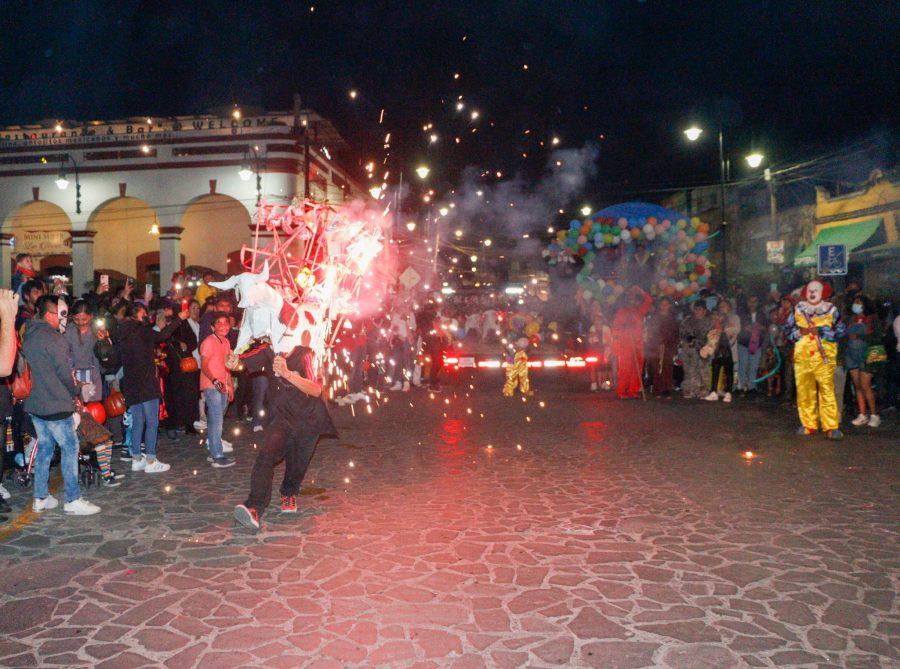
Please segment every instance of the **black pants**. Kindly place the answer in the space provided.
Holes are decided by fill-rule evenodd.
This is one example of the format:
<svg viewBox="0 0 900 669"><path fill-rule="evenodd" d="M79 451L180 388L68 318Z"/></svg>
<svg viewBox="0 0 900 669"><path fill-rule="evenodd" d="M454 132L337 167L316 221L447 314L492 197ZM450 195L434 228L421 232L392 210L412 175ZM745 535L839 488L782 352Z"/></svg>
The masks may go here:
<svg viewBox="0 0 900 669"><path fill-rule="evenodd" d="M438 386L440 382L440 376L443 366L443 348L433 348L429 350L429 355L431 358L431 365L430 369L429 382L431 386Z"/></svg>
<svg viewBox="0 0 900 669"><path fill-rule="evenodd" d="M285 471L280 490L281 496L296 496L315 450L319 435L309 433L294 427L282 419L276 418L266 430L264 442L258 454L251 473L250 492L245 505L256 510L261 516L270 503L273 484L274 468L281 460L285 460Z"/></svg>
<svg viewBox="0 0 900 669"><path fill-rule="evenodd" d="M732 358L729 356L725 357L713 358L712 363L712 376L710 392L716 392L718 387L719 372L723 370L725 375L725 392L732 393L733 384L734 364Z"/></svg>

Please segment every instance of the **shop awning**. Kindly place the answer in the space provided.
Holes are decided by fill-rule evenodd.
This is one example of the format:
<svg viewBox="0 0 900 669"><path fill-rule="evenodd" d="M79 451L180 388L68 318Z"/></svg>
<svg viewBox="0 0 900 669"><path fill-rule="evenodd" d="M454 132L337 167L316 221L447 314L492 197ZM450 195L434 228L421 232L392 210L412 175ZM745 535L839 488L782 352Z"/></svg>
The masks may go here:
<svg viewBox="0 0 900 669"><path fill-rule="evenodd" d="M900 257L900 242L896 241L869 247L858 251L854 255L854 259L858 257L863 260L868 261L881 260Z"/></svg>
<svg viewBox="0 0 900 669"><path fill-rule="evenodd" d="M811 244L799 252L795 257L794 266L815 266L817 261L817 247L821 245L831 245L842 244L846 246L848 253L865 243L878 229L882 222L882 218L873 219L820 229Z"/></svg>

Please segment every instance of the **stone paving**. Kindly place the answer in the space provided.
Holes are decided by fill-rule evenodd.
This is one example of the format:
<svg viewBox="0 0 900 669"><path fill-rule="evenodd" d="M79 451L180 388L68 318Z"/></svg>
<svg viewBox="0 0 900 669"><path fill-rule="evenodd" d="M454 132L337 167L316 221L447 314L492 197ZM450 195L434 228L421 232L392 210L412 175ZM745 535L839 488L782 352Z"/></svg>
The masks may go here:
<svg viewBox="0 0 900 669"><path fill-rule="evenodd" d="M401 667L512 667L585 666L609 668L898 667L898 427L894 417L878 430L849 430L841 444L792 436L793 413L761 403L625 402L538 385L539 395L528 403L500 398L499 386L476 393L463 385L431 400L426 393L396 394L372 412L335 409L341 439L320 444L296 517L269 512L257 536L232 525L231 509L245 494L255 434L236 436L237 468L212 471L196 439L163 443L160 456L174 465L168 475L130 475L122 487L88 495L105 509L98 517L68 518L58 511L18 518L16 531L0 527L0 666L9 667L187 668L396 666ZM27 500L20 491L13 501L20 510Z"/></svg>

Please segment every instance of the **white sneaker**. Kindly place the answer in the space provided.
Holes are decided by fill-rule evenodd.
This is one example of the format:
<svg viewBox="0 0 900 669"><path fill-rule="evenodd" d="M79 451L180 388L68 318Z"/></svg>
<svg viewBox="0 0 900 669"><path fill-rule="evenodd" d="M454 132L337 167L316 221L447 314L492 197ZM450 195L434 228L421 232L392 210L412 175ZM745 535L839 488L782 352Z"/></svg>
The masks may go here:
<svg viewBox="0 0 900 669"><path fill-rule="evenodd" d="M230 453L234 451L232 443L224 439L221 439L223 453Z"/></svg>
<svg viewBox="0 0 900 669"><path fill-rule="evenodd" d="M264 428L263 427L262 425L257 425L253 427L252 430L254 433L258 432L262 432Z"/></svg>
<svg viewBox="0 0 900 669"><path fill-rule="evenodd" d="M401 391L403 386L403 384L399 381L395 382L390 388L391 391Z"/></svg>
<svg viewBox="0 0 900 669"><path fill-rule="evenodd" d="M876 428L880 426L881 422L880 416L876 414L872 414L868 421L868 427Z"/></svg>
<svg viewBox="0 0 900 669"><path fill-rule="evenodd" d="M46 498L42 499L34 498L32 507L33 511L39 513L43 511L55 508L58 506L58 500L53 496L48 494Z"/></svg>
<svg viewBox="0 0 900 669"><path fill-rule="evenodd" d="M732 395L730 392L726 392L723 398L723 402L727 403L731 403L732 401Z"/></svg>
<svg viewBox="0 0 900 669"><path fill-rule="evenodd" d="M71 515L77 515L84 516L93 515L101 511L100 507L82 498L80 498L72 502L68 502L64 504L64 513Z"/></svg>
<svg viewBox="0 0 900 669"><path fill-rule="evenodd" d="M5 500L9 500L11 497L11 493L6 489L2 483L0 483L0 498L4 499Z"/></svg>
<svg viewBox="0 0 900 669"><path fill-rule="evenodd" d="M193 422L194 429L199 431L203 431L207 429L207 422L201 419Z"/></svg>
<svg viewBox="0 0 900 669"><path fill-rule="evenodd" d="M132 458L131 471L144 471L147 464L146 456L142 455L141 454L140 458Z"/></svg>
<svg viewBox="0 0 900 669"><path fill-rule="evenodd" d="M410 392L410 382L406 380L403 384L402 388L402 392Z"/></svg>
<svg viewBox="0 0 900 669"><path fill-rule="evenodd" d="M703 398L706 401L718 401L718 394L715 392L710 392L708 395Z"/></svg>
<svg viewBox="0 0 900 669"><path fill-rule="evenodd" d="M146 473L162 473L167 471L170 469L170 465L162 462L158 459L151 462L147 461L143 470Z"/></svg>
<svg viewBox="0 0 900 669"><path fill-rule="evenodd" d="M861 413L856 418L851 421L851 425L858 426L866 425L869 421L869 417Z"/></svg>
<svg viewBox="0 0 900 669"><path fill-rule="evenodd" d="M595 392L598 390L598 386L597 383L594 382L590 384L590 390L591 392Z"/></svg>
<svg viewBox="0 0 900 669"><path fill-rule="evenodd" d="M611 381L606 380L602 385L602 388L607 391L612 389L612 386Z"/></svg>

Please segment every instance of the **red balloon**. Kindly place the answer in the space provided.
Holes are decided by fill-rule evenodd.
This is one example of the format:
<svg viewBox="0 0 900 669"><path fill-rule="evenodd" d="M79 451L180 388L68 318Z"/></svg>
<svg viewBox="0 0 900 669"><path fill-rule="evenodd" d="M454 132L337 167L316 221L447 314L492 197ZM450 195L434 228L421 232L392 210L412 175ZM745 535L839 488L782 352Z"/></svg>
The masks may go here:
<svg viewBox="0 0 900 669"><path fill-rule="evenodd" d="M103 424L106 419L106 412L103 403L99 402L90 402L85 405L85 409L93 418L98 424Z"/></svg>

